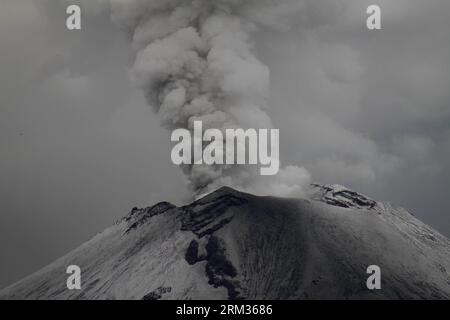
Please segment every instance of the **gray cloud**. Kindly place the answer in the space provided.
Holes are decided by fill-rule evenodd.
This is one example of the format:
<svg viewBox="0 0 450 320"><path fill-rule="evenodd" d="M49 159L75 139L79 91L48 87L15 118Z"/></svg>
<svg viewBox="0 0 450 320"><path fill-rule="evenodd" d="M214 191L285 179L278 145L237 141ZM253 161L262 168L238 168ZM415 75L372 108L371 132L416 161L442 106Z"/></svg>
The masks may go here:
<svg viewBox="0 0 450 320"><path fill-rule="evenodd" d="M268 64L272 73L272 104L277 105L275 124L284 128L285 160L303 164L317 181L339 182L376 197L404 206L445 234L450 234L449 201L446 196L449 170L448 141L450 98L448 87L450 80L450 27L448 23L450 3L443 1L379 1L383 16L383 30L376 32L366 30L363 12L370 1L345 1L345 10L339 12L340 18L325 26L305 28L280 35L262 35L260 50L264 62Z"/></svg>
<svg viewBox="0 0 450 320"><path fill-rule="evenodd" d="M183 176L166 160L170 155L170 147L167 143L168 135L159 129L158 121L154 119L141 94L130 87L128 72L129 53L124 39L111 23L107 14L88 19L82 32L70 33L65 28L65 8L56 6L54 1L8 0L2 2L0 13L0 72L2 76L0 82L0 202L2 206L0 217L0 287L19 279L68 251L107 226L134 206L144 206L163 198L172 201L179 201L184 198Z"/></svg>

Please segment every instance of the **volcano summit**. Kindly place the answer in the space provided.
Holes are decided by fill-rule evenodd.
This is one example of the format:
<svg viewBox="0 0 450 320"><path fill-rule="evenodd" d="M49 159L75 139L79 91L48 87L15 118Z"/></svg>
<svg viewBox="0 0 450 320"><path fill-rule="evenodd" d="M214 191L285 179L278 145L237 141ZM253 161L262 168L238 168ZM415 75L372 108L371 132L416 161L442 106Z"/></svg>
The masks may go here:
<svg viewBox="0 0 450 320"><path fill-rule="evenodd" d="M188 205L180 207L164 202L142 209L135 208L125 217L78 248L38 272L0 292L0 299L252 299L450 299L450 241L418 220L405 210L372 199L338 185L314 185L309 200L254 196L226 188L222 188ZM66 290L66 266L74 264L80 266L82 273L82 290ZM368 265L379 265L382 271L382 290L369 290L366 286Z"/></svg>

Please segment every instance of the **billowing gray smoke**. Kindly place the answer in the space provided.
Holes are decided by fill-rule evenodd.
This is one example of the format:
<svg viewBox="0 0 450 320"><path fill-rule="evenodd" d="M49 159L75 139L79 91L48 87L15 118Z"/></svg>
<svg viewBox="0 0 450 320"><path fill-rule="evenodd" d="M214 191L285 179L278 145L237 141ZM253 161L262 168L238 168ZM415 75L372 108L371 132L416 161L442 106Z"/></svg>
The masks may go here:
<svg viewBox="0 0 450 320"><path fill-rule="evenodd" d="M285 28L289 25L291 17L302 8L302 1L288 0L274 1L260 0L110 0L113 20L130 34L135 55L131 74L136 85L143 90L148 102L159 116L164 127L170 130L181 128L192 130L194 121L202 120L204 129L215 128L222 130L226 128L272 128L271 120L267 114L270 73L268 67L259 61L252 52L251 34L263 27ZM226 185L260 194L291 195L303 195L304 186L309 183L309 174L305 169L290 166L280 170L277 176L268 178L260 177L257 170L251 166L207 165L185 165L183 169L195 194L205 193L220 186Z"/></svg>

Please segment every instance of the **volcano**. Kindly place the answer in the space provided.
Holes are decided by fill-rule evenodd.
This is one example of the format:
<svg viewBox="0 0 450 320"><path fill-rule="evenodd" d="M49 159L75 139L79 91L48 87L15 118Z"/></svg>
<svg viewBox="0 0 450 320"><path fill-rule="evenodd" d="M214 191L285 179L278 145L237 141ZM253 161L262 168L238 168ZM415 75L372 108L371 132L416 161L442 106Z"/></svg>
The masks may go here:
<svg viewBox="0 0 450 320"><path fill-rule="evenodd" d="M450 299L450 241L403 209L371 199L366 196L338 185L313 185L308 199L264 197L243 193L230 188L221 188L186 206L178 207L165 201L147 208L135 208L126 216L76 249L34 274L0 292L0 299L142 299L146 300L167 299ZM78 265L81 270L81 290L68 290L66 268L70 265ZM369 290L366 285L367 269L372 264L381 268L381 290Z"/></svg>

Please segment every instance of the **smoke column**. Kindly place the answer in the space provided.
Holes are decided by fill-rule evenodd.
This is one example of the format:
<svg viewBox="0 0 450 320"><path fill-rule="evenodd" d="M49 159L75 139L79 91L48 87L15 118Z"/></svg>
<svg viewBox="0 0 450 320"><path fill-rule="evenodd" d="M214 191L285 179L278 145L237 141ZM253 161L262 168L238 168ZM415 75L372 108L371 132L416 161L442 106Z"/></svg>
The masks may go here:
<svg viewBox="0 0 450 320"><path fill-rule="evenodd" d="M110 0L112 19L131 36L134 55L132 77L135 84L143 90L148 103L160 117L162 126L170 130L181 128L192 130L194 120L203 121L203 129L216 128L223 131L227 128L272 128L271 120L266 112L270 81L270 73L268 67L259 61L253 53L251 37L259 28L287 28L291 17L302 9L302 1L230 0ZM292 196L304 195L304 187L309 184L310 177L306 169L291 166L281 169L276 177L260 177L253 166L221 165L185 165L182 169L189 181L195 195L199 195L225 185L253 193Z"/></svg>

